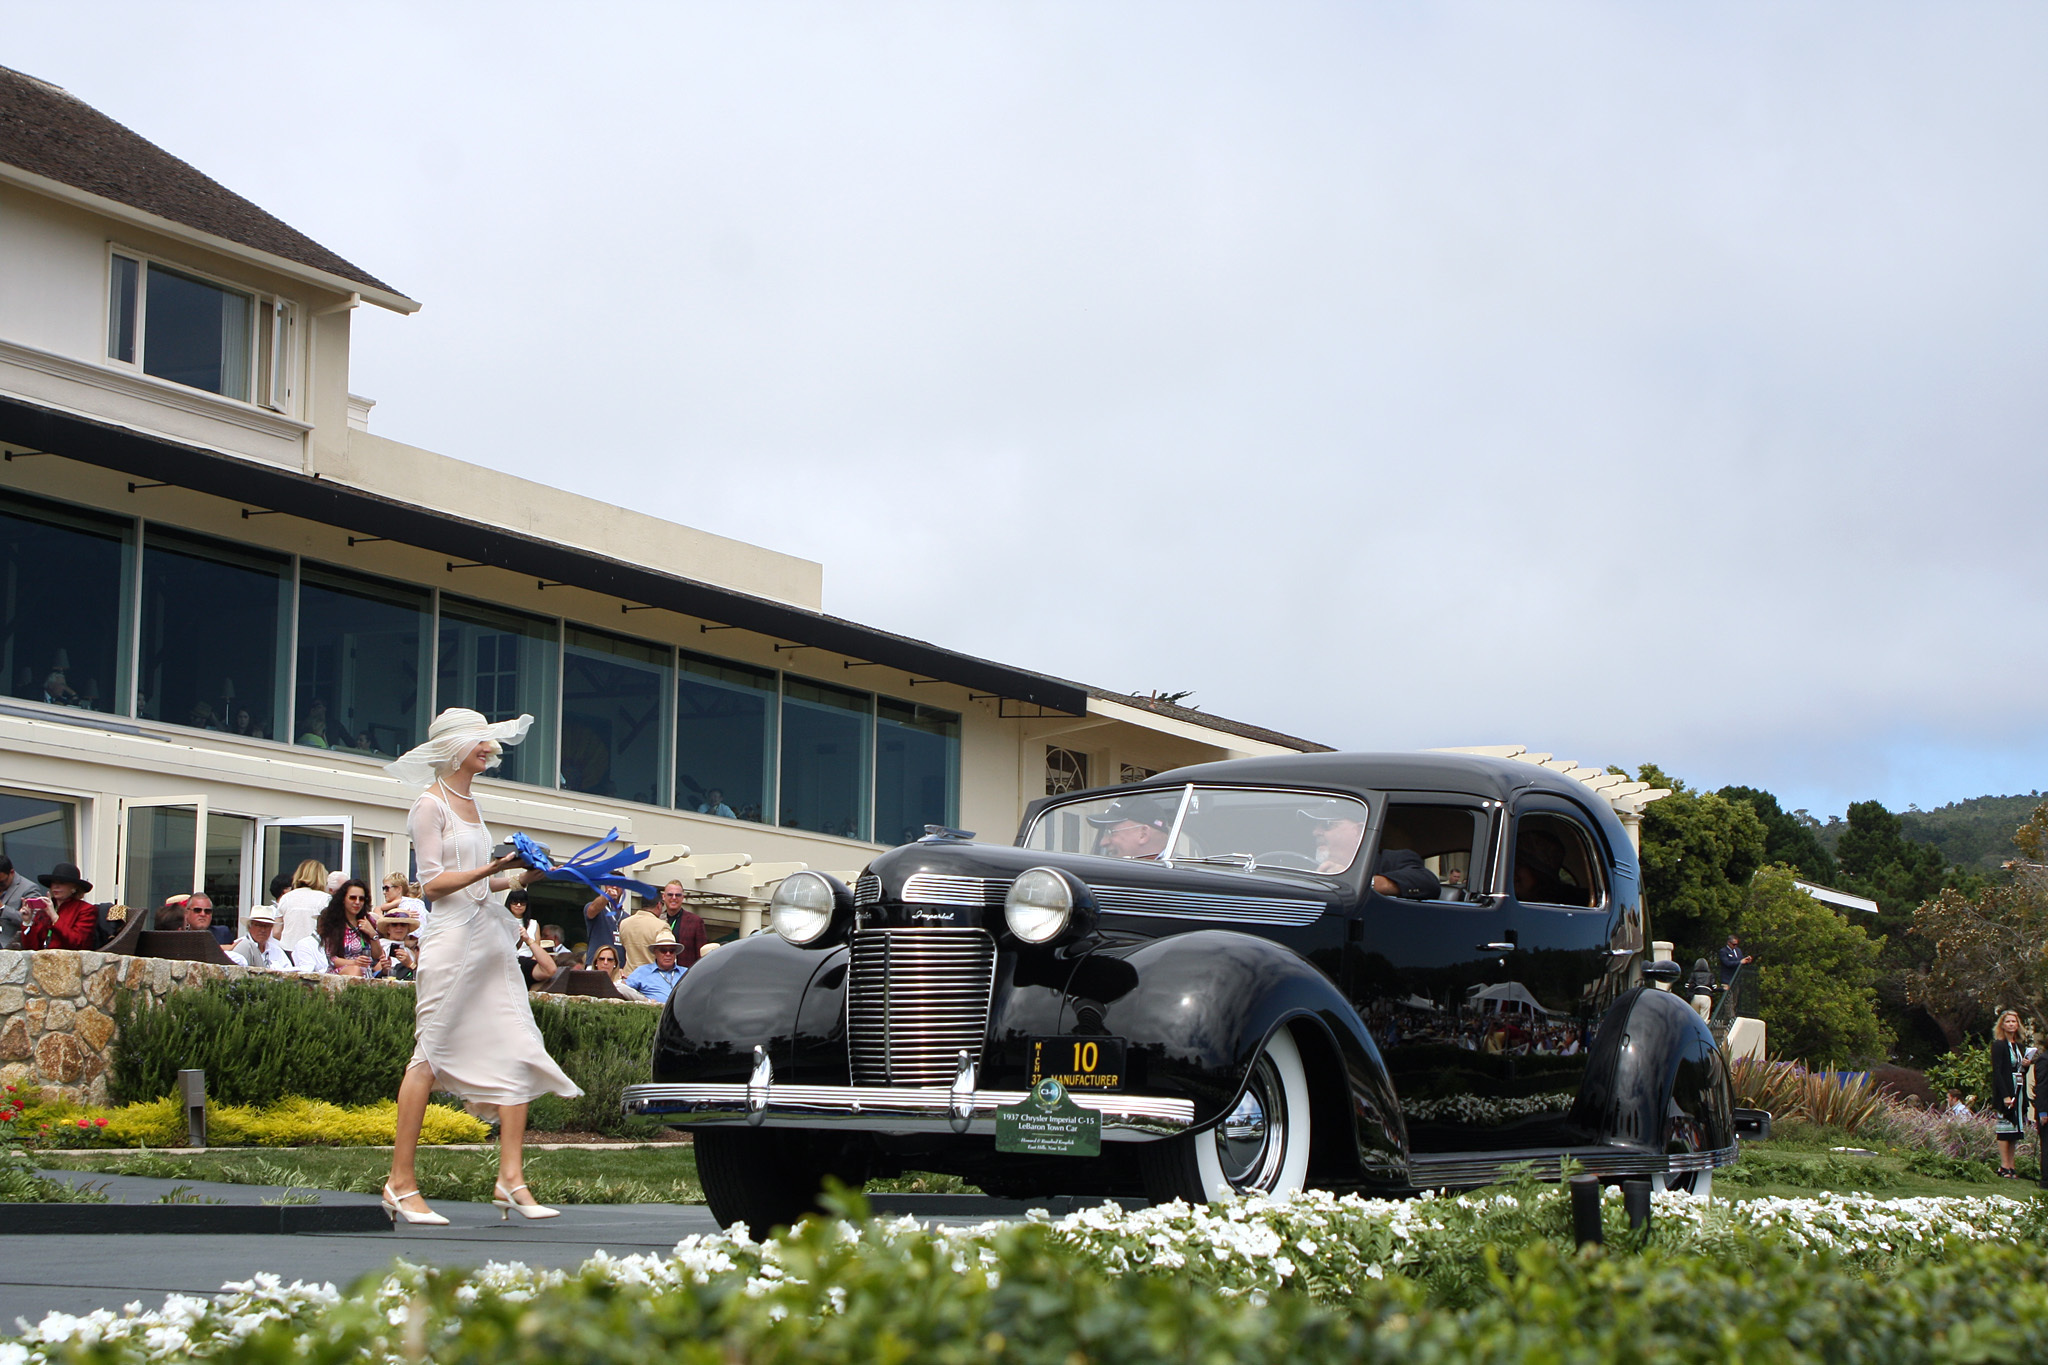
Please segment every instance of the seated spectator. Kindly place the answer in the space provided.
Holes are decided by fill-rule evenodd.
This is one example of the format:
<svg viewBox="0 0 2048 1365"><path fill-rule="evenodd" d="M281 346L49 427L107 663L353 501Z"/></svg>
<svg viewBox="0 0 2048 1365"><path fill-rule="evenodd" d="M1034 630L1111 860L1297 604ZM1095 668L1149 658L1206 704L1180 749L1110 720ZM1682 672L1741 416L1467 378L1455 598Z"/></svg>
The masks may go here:
<svg viewBox="0 0 2048 1365"><path fill-rule="evenodd" d="M275 933L277 913L273 906L257 906L245 918L244 932L229 948L229 954L243 964L254 969L289 971L294 969L293 960Z"/></svg>
<svg viewBox="0 0 2048 1365"><path fill-rule="evenodd" d="M23 924L22 905L29 893L30 883L25 876L17 873L10 859L0 853L0 950L20 949Z"/></svg>
<svg viewBox="0 0 2048 1365"><path fill-rule="evenodd" d="M292 947L291 954L300 970L356 977L374 976L384 966L385 952L368 922L369 889L361 880L349 879L343 882L319 917L316 932Z"/></svg>
<svg viewBox="0 0 2048 1365"><path fill-rule="evenodd" d="M659 1004L666 1001L687 970L679 964L680 945L672 933L664 927L649 946L654 960L635 969L619 984L622 990Z"/></svg>
<svg viewBox="0 0 2048 1365"><path fill-rule="evenodd" d="M560 970L554 958L536 932L530 928L522 928L520 941L515 951L529 990L544 989L555 978Z"/></svg>
<svg viewBox="0 0 2048 1365"><path fill-rule="evenodd" d="M328 869L317 860L309 859L301 862L290 875L289 888L274 897L279 916L277 931L292 951L307 937L315 934L318 918L331 899Z"/></svg>
<svg viewBox="0 0 2048 1365"><path fill-rule="evenodd" d="M166 903L154 912L154 921L151 927L157 931L181 931L185 928L184 911L185 895L177 895L167 899Z"/></svg>
<svg viewBox="0 0 2048 1365"><path fill-rule="evenodd" d="M50 894L25 897L23 903L25 922L23 945L30 950L53 948L83 950L92 947L97 920L97 908L83 898L93 884L85 879L75 863L60 862L47 874L36 879Z"/></svg>
<svg viewBox="0 0 2048 1365"><path fill-rule="evenodd" d="M395 872L386 876L383 883L384 897L373 917L378 928L388 938L402 938L406 932L419 928L425 918L426 906L403 875Z"/></svg>
<svg viewBox="0 0 2048 1365"><path fill-rule="evenodd" d="M618 950L615 946L606 945L599 948L591 960L591 969L604 972L615 986L619 983L624 974L619 962Z"/></svg>
<svg viewBox="0 0 2048 1365"><path fill-rule="evenodd" d="M237 936L230 930L213 922L214 908L209 896L203 892L194 892L184 898L182 928L188 930L202 930L210 933L220 945L226 946L234 942Z"/></svg>
<svg viewBox="0 0 2048 1365"><path fill-rule="evenodd" d="M408 933L403 941L393 945L389 952L389 973L392 979L410 981L417 978L418 933Z"/></svg>
<svg viewBox="0 0 2048 1365"><path fill-rule="evenodd" d="M726 803L721 789L711 788L705 793L705 799L698 807L698 812L730 819L736 818L734 810Z"/></svg>

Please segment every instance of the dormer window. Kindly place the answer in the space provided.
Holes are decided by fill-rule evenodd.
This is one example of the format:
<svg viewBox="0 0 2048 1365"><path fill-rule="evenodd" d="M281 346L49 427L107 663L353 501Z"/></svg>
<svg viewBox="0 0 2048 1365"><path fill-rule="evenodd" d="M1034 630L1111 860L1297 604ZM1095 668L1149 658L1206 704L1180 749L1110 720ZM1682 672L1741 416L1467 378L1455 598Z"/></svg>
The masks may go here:
<svg viewBox="0 0 2048 1365"><path fill-rule="evenodd" d="M138 368L145 374L234 399L286 410L290 400L290 365L277 363L291 354L293 315L288 302L233 288L146 258L117 251L110 255L108 358Z"/></svg>

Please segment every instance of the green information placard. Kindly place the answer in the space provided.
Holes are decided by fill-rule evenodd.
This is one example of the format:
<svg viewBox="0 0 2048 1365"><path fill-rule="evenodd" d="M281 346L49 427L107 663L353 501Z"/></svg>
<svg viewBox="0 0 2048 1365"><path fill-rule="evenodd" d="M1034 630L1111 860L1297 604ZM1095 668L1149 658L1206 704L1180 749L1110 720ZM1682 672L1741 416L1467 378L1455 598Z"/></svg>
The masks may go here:
<svg viewBox="0 0 2048 1365"><path fill-rule="evenodd" d="M1047 1155L1098 1156L1101 1149L1101 1117L1099 1112L1076 1105L1059 1079L1049 1078L1040 1081L1021 1104L999 1108L996 1117L996 1147L997 1151Z"/></svg>

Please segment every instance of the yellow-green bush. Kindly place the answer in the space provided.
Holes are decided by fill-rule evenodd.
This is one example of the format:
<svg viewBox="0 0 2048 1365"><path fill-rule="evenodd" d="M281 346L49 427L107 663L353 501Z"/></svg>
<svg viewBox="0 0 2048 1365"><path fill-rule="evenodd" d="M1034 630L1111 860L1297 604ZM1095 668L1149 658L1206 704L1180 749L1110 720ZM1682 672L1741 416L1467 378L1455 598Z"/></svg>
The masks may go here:
<svg viewBox="0 0 2048 1365"><path fill-rule="evenodd" d="M264 1106L208 1104L207 1135L210 1146L349 1146L390 1145L395 1138L396 1104L392 1099L369 1105L344 1106L292 1096ZM172 1147L184 1145L189 1137L182 1107L173 1096L115 1108L88 1108L58 1103L34 1103L25 1111L23 1129L53 1146L96 1147ZM426 1145L484 1141L490 1133L485 1123L462 1111L439 1105L427 1107L420 1141Z"/></svg>

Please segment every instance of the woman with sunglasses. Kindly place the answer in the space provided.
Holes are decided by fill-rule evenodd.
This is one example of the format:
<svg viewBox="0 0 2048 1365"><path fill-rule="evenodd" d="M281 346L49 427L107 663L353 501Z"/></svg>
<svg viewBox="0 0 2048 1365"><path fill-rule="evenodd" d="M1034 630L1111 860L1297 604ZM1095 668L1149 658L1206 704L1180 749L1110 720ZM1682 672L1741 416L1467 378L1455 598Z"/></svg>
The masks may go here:
<svg viewBox="0 0 2048 1365"><path fill-rule="evenodd" d="M365 882L352 878L336 889L318 918L316 932L291 951L301 970L365 978L379 974L386 966L386 951L368 920L370 893Z"/></svg>

